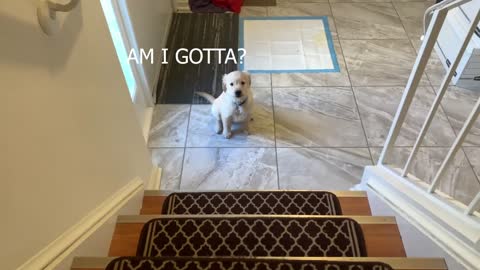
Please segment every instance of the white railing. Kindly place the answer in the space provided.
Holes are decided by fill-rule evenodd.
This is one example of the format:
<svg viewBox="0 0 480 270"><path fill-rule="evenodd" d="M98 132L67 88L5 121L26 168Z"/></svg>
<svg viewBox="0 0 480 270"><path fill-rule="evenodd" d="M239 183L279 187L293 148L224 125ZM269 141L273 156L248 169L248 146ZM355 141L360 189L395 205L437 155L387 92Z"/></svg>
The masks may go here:
<svg viewBox="0 0 480 270"><path fill-rule="evenodd" d="M384 165L384 161L386 156L393 147L404 122L420 81L449 10L472 0L452 0L443 2L432 9L426 10L433 13L433 14L426 30L425 36L413 69L407 84L387 138L377 165ZM409 172L413 161L436 113L467 47L473 35L480 20L480 10L471 22L469 29L462 43L462 45L455 59L450 66L438 90L434 101L425 120L411 152L400 174L401 177L406 177ZM446 168L450 165L480 113L480 98L479 98L450 149L433 179L427 192L434 193L438 187L440 180L444 173ZM480 207L480 191L464 211L466 215L470 215Z"/></svg>
<svg viewBox="0 0 480 270"><path fill-rule="evenodd" d="M426 182L414 175L411 171L412 164L444 96L470 40L480 20L480 11L477 12L462 43L460 50L449 68L440 86L436 92L436 96L406 162L402 168L395 168L385 162L392 149L404 123L410 106L415 96L416 91L449 10L465 3L478 0L446 0L427 11L426 22L427 27L421 48L410 76L377 164L373 166L366 166L359 188L364 189L368 186L373 191L410 223L441 247L467 269L479 269L480 261L480 192L466 205L438 190L440 180L446 169L452 163L455 156L480 113L480 98L476 103L472 111L448 152L429 187ZM467 179L471 181L478 181L475 179Z"/></svg>

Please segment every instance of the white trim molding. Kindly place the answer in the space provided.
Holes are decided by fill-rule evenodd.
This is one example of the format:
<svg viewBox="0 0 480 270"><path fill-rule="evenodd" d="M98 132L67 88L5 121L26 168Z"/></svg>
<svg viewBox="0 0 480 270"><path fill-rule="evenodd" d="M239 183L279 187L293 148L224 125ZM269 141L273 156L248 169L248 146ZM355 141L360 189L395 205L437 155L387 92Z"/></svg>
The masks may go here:
<svg viewBox="0 0 480 270"><path fill-rule="evenodd" d="M129 182L110 197L104 201L96 208L52 242L18 268L17 270L44 269L58 269L61 264L65 265L65 261L71 259L71 254L78 248L91 236L111 219L116 217L122 208L126 206L131 200L139 194L143 194L143 180L137 177Z"/></svg>
<svg viewBox="0 0 480 270"><path fill-rule="evenodd" d="M149 180L148 184L145 189L146 190L155 191L160 190L161 181L162 173L162 169L158 167L155 165L153 165L153 166L150 179Z"/></svg>
<svg viewBox="0 0 480 270"><path fill-rule="evenodd" d="M367 185L404 218L443 249L456 260L468 269L476 269L480 263L480 216L477 212L471 215L464 215L461 209L466 207L446 196L437 192L433 194L427 192L428 186L422 186L420 181L409 174L409 180L402 177L396 172L389 168L382 165L366 166L362 179L362 185Z"/></svg>

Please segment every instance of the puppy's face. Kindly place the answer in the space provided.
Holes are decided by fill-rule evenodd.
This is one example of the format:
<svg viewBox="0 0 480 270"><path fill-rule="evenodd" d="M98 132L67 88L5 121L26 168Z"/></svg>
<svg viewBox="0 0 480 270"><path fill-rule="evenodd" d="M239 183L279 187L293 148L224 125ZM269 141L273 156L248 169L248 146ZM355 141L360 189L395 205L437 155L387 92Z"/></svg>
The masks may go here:
<svg viewBox="0 0 480 270"><path fill-rule="evenodd" d="M238 99L242 98L246 95L246 91L250 88L251 80L249 73L239 71L235 71L230 73L223 76L223 90L229 95L233 97Z"/></svg>

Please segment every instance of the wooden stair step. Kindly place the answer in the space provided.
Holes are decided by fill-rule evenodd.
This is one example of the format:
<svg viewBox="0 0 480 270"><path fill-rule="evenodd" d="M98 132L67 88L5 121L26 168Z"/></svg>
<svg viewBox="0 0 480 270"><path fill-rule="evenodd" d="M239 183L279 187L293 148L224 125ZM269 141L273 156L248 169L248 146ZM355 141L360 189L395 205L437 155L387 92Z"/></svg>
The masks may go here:
<svg viewBox="0 0 480 270"><path fill-rule="evenodd" d="M363 216L361 215L371 216L371 212L366 192L362 191L329 191L328 193L335 195L340 204L341 214L346 215L354 215ZM167 197L174 192L158 191L145 191L141 213L148 215L161 214L167 211L162 207ZM323 192L321 191L230 191L228 192L207 192L211 195L213 193L223 194L246 193L283 193L288 192L289 194ZM195 194L206 194L204 191L203 193L197 192L191 192ZM307 203L307 208L311 208L309 206ZM315 213L306 213L310 215ZM272 213L264 213L268 215ZM324 214L331 214L329 213L321 213ZM201 201L205 203L205 200ZM283 214L289 214L288 212Z"/></svg>
<svg viewBox="0 0 480 270"><path fill-rule="evenodd" d="M443 258L402 258L380 257L365 257L348 258L342 257L310 257L306 258L304 257L300 258L296 257L280 258L272 257L274 258L263 258L259 257L254 259L261 261L262 260L276 260L283 261L287 260L292 261L335 261L358 262L382 262L387 264L395 270L448 270L447 266ZM71 269L74 270L104 270L110 262L117 257L76 257L73 261Z"/></svg>
<svg viewBox="0 0 480 270"><path fill-rule="evenodd" d="M365 241L368 256L375 257L406 257L405 252L399 231L394 217L351 216L320 216L316 215L312 216L303 215L294 217L307 220L327 218L334 219L350 218L356 221L360 225ZM153 219L157 219L161 218L165 219L183 217L187 217L192 219L199 218L206 218L225 219L239 217L246 218L291 218L291 216L273 215L264 215L260 216L248 215L221 215L199 216L182 216L176 215L172 216L164 215L136 215L134 216L121 216L118 218L110 249L109 256L135 256L139 240L140 234L145 223Z"/></svg>

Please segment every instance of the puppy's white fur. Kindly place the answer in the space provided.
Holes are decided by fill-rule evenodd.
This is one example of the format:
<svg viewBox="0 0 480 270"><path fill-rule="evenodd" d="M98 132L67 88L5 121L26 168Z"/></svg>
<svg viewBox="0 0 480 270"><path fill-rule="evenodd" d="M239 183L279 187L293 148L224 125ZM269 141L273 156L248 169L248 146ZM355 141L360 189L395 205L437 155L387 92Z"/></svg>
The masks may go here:
<svg viewBox="0 0 480 270"><path fill-rule="evenodd" d="M216 99L210 94L203 92L197 92L195 93L205 98L212 104L211 111L216 120L216 125L215 130L218 134L223 133L223 136L228 139L232 137L232 123L243 123L244 127L244 131L248 133L248 125L251 118L254 103L251 88L251 77L247 72L235 71L224 75L222 80L223 84L223 93Z"/></svg>

